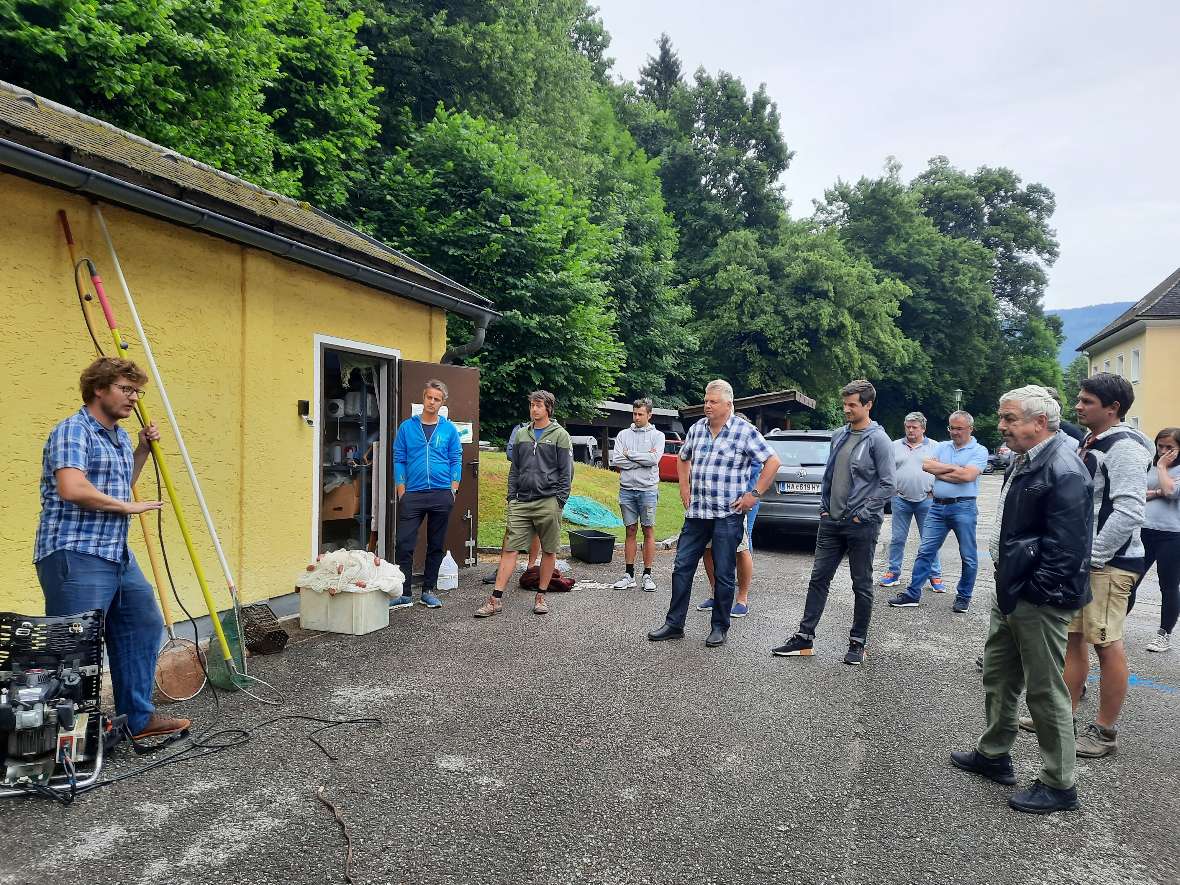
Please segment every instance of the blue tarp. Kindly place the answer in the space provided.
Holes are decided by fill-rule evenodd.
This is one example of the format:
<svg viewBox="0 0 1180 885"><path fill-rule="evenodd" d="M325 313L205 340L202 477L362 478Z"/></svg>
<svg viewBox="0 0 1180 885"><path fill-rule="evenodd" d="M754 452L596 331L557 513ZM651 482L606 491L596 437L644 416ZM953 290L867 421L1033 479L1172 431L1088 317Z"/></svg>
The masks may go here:
<svg viewBox="0 0 1180 885"><path fill-rule="evenodd" d="M624 526L622 520L616 516L607 508L590 498L582 496L570 496L563 510L564 519L581 526L600 528L611 528Z"/></svg>

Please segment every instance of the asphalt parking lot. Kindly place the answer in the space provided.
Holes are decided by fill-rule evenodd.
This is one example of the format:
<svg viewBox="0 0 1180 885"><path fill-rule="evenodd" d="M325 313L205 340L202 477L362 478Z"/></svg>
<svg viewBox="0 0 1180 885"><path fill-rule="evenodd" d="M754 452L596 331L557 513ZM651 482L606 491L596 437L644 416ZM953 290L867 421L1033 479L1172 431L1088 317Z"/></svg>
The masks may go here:
<svg viewBox="0 0 1180 885"><path fill-rule="evenodd" d="M388 629L359 637L298 633L284 654L253 661L254 672L278 686L288 698L282 709L266 708L239 694L222 700L222 724L242 726L289 712L325 717L380 716L383 727L338 729L320 737L340 758L328 760L304 737L312 725L284 722L262 728L246 746L125 781L81 798L68 810L35 800L0 805L5 841L0 867L2 883L343 883L344 840L331 814L316 798L317 787L336 804L352 835L356 883L1010 883L1175 883L1180 881L1179 796L1180 655L1143 652L1158 623L1158 595L1149 589L1129 620L1129 655L1135 679L1128 697L1117 756L1079 765L1080 811L1037 819L1007 808L1008 789L949 767L949 750L969 747L983 724L982 695L974 662L986 633L991 565L983 562L975 604L966 616L949 612L953 594L924 596L922 608L890 610L879 588L865 667L843 665L852 599L846 567L837 576L812 659L774 659L769 650L794 630L801 613L812 556L806 542L761 539L749 617L736 622L727 646L706 650L707 616L693 613L685 640L651 645L643 634L663 620L672 553L659 555L657 594L584 589L550 597L551 615L537 617L525 592L510 595L503 614L483 622L470 617L485 595L477 572L467 572L442 609L395 611ZM1023 783L1040 768L1035 738L1022 734L1013 754ZM213 704L207 695L183 706L204 728L214 720ZM620 567L576 566L579 579L613 581ZM999 480L986 478L982 525L989 519ZM959 572L952 543L943 553L948 584ZM109 770L122 773L142 762L122 757Z"/></svg>

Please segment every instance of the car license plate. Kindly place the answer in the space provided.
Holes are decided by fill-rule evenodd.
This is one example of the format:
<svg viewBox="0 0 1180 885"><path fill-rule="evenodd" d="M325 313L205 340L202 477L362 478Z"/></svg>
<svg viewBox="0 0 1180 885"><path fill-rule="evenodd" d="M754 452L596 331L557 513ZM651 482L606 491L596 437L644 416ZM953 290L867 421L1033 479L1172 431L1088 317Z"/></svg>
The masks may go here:
<svg viewBox="0 0 1180 885"><path fill-rule="evenodd" d="M821 490L820 483L784 482L777 482L777 489L780 494L800 493L805 494L819 494Z"/></svg>

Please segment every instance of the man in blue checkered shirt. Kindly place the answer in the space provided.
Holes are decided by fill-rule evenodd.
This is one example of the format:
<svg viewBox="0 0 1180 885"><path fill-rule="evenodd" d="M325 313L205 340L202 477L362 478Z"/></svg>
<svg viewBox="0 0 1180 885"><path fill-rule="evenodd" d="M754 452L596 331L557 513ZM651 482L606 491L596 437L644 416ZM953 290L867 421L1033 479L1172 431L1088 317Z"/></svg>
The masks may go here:
<svg viewBox="0 0 1180 885"><path fill-rule="evenodd" d="M130 515L161 509L160 501L132 502L132 487L150 454L150 442L161 438L154 422L140 431L138 446L133 449L129 435L117 423L130 416L148 378L135 363L121 358L101 357L81 374L80 386L84 407L55 426L44 448L41 487L42 510L36 536L34 559L45 599L46 616L65 616L101 608L105 613L105 639L117 714L127 715L128 728L137 738L174 734L189 728L190 721L157 715L151 698L163 623L152 588L140 570L126 542Z"/></svg>
<svg viewBox="0 0 1180 885"><path fill-rule="evenodd" d="M711 614L711 631L705 645L711 648L725 644L736 585L736 550L744 535L747 515L770 485L781 463L778 456L754 426L734 415L732 386L724 380L714 380L705 387L704 417L692 426L679 452L677 464L681 498L687 513L678 541L673 574L671 603L664 625L647 633L651 642L683 637L693 579L707 544L711 541L715 573L714 605ZM750 484L751 463L762 462L762 468L754 484Z"/></svg>

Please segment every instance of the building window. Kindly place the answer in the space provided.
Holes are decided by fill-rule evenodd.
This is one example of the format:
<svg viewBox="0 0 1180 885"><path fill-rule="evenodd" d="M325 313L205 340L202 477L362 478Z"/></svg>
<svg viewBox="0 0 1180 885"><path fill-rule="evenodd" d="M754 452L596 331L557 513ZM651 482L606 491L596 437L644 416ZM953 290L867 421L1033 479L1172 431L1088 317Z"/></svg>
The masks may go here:
<svg viewBox="0 0 1180 885"><path fill-rule="evenodd" d="M1124 367L1124 355L1120 353L1117 357L1117 374L1121 376L1125 376Z"/></svg>
<svg viewBox="0 0 1180 885"><path fill-rule="evenodd" d="M1104 361L1103 368L1103 372L1109 373L1111 368L1111 363L1109 359Z"/></svg>
<svg viewBox="0 0 1180 885"><path fill-rule="evenodd" d="M1130 416L1130 421L1131 425L1134 429L1138 430L1140 426L1140 422L1138 416Z"/></svg>
<svg viewBox="0 0 1180 885"><path fill-rule="evenodd" d="M1133 349L1131 353L1131 373L1130 380L1133 382L1139 382L1141 379L1141 355L1139 349Z"/></svg>

